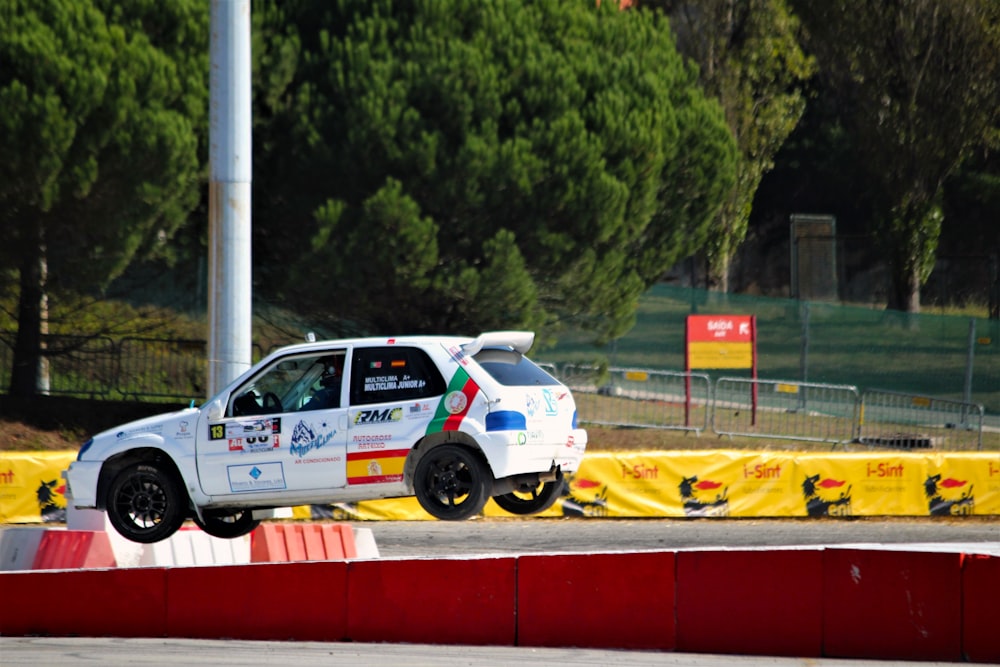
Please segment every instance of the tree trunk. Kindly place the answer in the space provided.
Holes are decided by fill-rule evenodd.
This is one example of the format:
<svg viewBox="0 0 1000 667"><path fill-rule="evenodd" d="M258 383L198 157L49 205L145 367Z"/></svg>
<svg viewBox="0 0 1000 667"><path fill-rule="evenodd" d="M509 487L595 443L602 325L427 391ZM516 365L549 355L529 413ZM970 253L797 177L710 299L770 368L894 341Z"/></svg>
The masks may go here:
<svg viewBox="0 0 1000 667"><path fill-rule="evenodd" d="M26 243L25 253L20 270L20 290L18 308L18 328L15 342L12 373L9 394L19 397L31 397L47 389L48 382L43 335L47 329L46 260L41 228L36 226L37 243Z"/></svg>
<svg viewBox="0 0 1000 667"><path fill-rule="evenodd" d="M920 294L921 284L919 268L914 265L901 268L894 268L892 275L892 284L889 294L888 309L916 314L920 312Z"/></svg>

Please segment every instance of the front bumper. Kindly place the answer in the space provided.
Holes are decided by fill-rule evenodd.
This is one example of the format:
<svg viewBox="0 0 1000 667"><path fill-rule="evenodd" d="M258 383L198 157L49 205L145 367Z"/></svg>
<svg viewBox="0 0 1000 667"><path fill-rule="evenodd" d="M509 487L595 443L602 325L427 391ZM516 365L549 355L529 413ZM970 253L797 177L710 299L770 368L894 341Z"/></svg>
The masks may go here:
<svg viewBox="0 0 1000 667"><path fill-rule="evenodd" d="M64 475L67 483L67 497L71 498L73 506L82 509L97 508L97 487L102 465L101 461L73 461Z"/></svg>

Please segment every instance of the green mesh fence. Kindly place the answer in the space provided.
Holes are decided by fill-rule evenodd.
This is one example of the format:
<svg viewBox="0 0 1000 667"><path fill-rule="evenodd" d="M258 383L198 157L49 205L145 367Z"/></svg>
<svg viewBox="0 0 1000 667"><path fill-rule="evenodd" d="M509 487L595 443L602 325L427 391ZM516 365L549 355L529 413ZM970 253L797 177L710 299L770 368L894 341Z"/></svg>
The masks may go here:
<svg viewBox="0 0 1000 667"><path fill-rule="evenodd" d="M1000 414L1000 321L962 316L918 314L795 300L727 294L657 284L642 299L634 328L624 337L603 348L595 348L581 335L564 335L555 347L532 355L552 363L584 363L602 361L618 367L683 370L685 321L688 314L756 315L757 321L758 376L763 379L808 381L922 395L981 404L995 422ZM708 370L712 377L749 375L749 371ZM965 397L971 367L970 396ZM970 345L970 324L975 326Z"/></svg>

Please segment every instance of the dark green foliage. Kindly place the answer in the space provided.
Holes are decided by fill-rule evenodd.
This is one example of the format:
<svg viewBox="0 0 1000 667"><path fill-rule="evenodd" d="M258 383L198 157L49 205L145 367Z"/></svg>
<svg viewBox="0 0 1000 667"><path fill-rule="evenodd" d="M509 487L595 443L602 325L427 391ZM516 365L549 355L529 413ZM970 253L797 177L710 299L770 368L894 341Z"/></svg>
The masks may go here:
<svg viewBox="0 0 1000 667"><path fill-rule="evenodd" d="M809 46L817 56L823 77L840 102L843 121L857 152L857 166L872 183L874 227L893 274L888 307L910 311L919 311L919 290L933 267L942 224L942 188L947 178L955 173L973 149L995 140L1000 84L1000 6L993 0L909 0L830 0L816 3L802 0L794 3L811 35Z"/></svg>
<svg viewBox="0 0 1000 667"><path fill-rule="evenodd" d="M255 166L255 268L272 297L335 321L345 319L377 332L474 331L493 327L547 329L569 321L587 327L601 337L616 337L630 326L638 296L670 266L699 248L734 176L735 150L718 106L700 93L695 72L678 57L667 23L648 11L620 12L608 3L447 0L407 2L346 0L338 3L299 2L257 7L260 38Z"/></svg>
<svg viewBox="0 0 1000 667"><path fill-rule="evenodd" d="M15 353L12 392L26 394L34 391L47 295L67 289L78 293L102 288L122 272L137 255L164 243L184 221L198 200L201 172L199 138L205 138L207 103L208 13L198 0L117 2L109 0L1 0L0 5L0 191L0 264L8 275L19 274L18 338Z"/></svg>

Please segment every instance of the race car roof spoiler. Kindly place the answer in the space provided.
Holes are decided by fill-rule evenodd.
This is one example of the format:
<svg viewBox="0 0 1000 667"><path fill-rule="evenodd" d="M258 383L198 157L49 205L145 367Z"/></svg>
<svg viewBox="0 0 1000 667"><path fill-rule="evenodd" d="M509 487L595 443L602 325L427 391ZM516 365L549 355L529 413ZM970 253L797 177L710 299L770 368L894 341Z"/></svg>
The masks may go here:
<svg viewBox="0 0 1000 667"><path fill-rule="evenodd" d="M471 356L476 354L485 347L500 347L505 346L510 347L524 355L533 346L534 332L526 331L494 331L492 332L485 332L469 343L462 345L462 349L464 353Z"/></svg>

